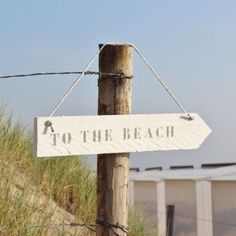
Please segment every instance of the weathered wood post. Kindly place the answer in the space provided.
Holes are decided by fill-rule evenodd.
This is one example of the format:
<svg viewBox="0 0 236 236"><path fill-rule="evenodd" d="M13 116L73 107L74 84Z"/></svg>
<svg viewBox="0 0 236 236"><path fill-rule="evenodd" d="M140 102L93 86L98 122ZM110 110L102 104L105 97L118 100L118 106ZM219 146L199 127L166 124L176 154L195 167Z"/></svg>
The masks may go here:
<svg viewBox="0 0 236 236"><path fill-rule="evenodd" d="M166 219L167 223L167 234L165 235L169 236L172 236L173 234L174 221L174 217L175 205L167 205L167 221Z"/></svg>
<svg viewBox="0 0 236 236"><path fill-rule="evenodd" d="M104 47L99 57L99 73L122 73L124 76L115 76L104 74L105 75L100 74L99 81L98 108L98 115L131 114L131 86L132 66L132 46L128 44L109 44ZM127 226L128 214L128 204L127 204L129 161L129 153L122 153L118 154L102 154L98 155L97 170L97 219L98 223L102 223L117 224ZM121 236L122 236L127 234L118 228L110 229L103 224L99 224L97 227L97 236L106 236L115 235L114 231ZM100 49L103 45L99 45Z"/></svg>

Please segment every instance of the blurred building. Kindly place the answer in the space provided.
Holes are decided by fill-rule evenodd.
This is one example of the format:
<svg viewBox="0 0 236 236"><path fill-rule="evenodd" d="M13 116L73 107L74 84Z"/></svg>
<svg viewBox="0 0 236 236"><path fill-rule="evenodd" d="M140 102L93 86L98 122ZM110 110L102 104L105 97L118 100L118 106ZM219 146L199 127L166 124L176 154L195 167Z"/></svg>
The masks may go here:
<svg viewBox="0 0 236 236"><path fill-rule="evenodd" d="M137 167L130 171L129 198L130 204L143 209L147 220L149 224L157 228L159 236L166 235L166 225L167 213L166 209L168 205L174 206L173 231L173 236L236 236L236 165L226 164L222 167L222 164L204 164L201 169L195 169L191 166L173 166L168 170L164 170L160 167L154 168L150 168L140 172Z"/></svg>

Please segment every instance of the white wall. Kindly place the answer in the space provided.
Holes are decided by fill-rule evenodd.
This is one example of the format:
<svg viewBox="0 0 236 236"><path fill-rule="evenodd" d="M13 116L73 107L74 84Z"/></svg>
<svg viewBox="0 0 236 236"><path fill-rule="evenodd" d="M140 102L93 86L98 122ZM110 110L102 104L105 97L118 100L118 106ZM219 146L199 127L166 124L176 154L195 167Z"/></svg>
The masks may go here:
<svg viewBox="0 0 236 236"><path fill-rule="evenodd" d="M180 235L197 236L196 210L196 201L195 182L186 180L177 180L173 181L169 180L165 181L166 185L166 205L171 204L175 205L174 231L174 235L176 236ZM157 225L157 186L155 182L147 181L136 181L134 184L134 203L135 207L140 206L145 209L145 214L148 221L153 225ZM165 219L165 215L163 211L163 216Z"/></svg>
<svg viewBox="0 0 236 236"><path fill-rule="evenodd" d="M140 207L145 210L144 211L146 218L150 224L151 225L156 226L157 224L157 213L156 208L157 204L157 200L156 183L154 182L136 181L134 184L134 206L136 207Z"/></svg>
<svg viewBox="0 0 236 236"><path fill-rule="evenodd" d="M134 207L140 206L144 209L146 218L151 225L158 226L158 220L160 221L160 215L157 214L158 209L165 209L165 205L175 205L174 224L173 236L197 236L197 218L208 219L207 223L213 223L213 236L236 236L236 181L215 181L207 182L211 185L206 189L210 190L210 194L205 188L201 188L200 192L196 193L196 187L200 187L199 182L188 180L166 180L161 183L164 183L164 194L165 200L159 201L162 206L158 206L157 202L158 190L158 182L150 181L134 181L133 189L134 197ZM209 236L207 235L202 235L201 230L198 236ZM162 220L166 217L165 212L164 212ZM197 207L197 198L199 202Z"/></svg>
<svg viewBox="0 0 236 236"><path fill-rule="evenodd" d="M197 232L196 215L196 200L195 183L194 181L182 180L167 180L166 183L166 204L169 205L175 205L175 211L173 235L176 236L197 236Z"/></svg>
<svg viewBox="0 0 236 236"><path fill-rule="evenodd" d="M235 236L236 234L236 181L213 181L212 184L212 193L213 215L213 228L214 236ZM222 223L226 222L228 224L227 225ZM234 225L235 226L230 226L230 224Z"/></svg>

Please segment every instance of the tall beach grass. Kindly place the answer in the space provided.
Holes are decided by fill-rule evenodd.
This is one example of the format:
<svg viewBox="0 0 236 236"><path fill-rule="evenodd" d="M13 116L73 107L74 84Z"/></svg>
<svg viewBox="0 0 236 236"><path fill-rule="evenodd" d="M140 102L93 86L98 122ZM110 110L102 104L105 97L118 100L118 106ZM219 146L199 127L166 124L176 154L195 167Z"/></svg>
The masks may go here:
<svg viewBox="0 0 236 236"><path fill-rule="evenodd" d="M47 211L48 207L47 203L41 206L40 210L27 204L29 194L34 191L44 195L53 200L62 208L73 215L78 222L91 223L95 222L96 218L96 178L92 170L85 166L79 157L65 157L45 159L35 158L32 153L32 135L27 133L19 123L13 124L10 117L6 118L3 111L0 111L0 235L49 235L49 231L47 227L25 227L23 226L42 225L50 225L53 212ZM132 210L129 216L129 223L130 227L129 236L150 235L142 215ZM57 235L66 235L62 228ZM14 195L14 189L20 190ZM94 233L89 234L94 236Z"/></svg>

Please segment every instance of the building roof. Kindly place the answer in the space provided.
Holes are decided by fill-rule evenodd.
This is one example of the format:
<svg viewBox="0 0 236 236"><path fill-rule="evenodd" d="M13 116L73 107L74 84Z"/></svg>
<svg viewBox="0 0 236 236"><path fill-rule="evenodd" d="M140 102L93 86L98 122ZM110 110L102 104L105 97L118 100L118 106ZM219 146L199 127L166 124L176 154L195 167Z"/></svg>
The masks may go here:
<svg viewBox="0 0 236 236"><path fill-rule="evenodd" d="M137 181L151 181L172 180L192 180L196 181L201 180L216 181L236 181L236 165L232 165L232 166L223 167L206 169L184 169L164 170L160 171L160 170L145 171L139 172L130 172L130 180Z"/></svg>

